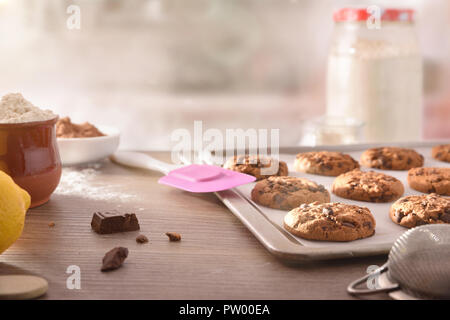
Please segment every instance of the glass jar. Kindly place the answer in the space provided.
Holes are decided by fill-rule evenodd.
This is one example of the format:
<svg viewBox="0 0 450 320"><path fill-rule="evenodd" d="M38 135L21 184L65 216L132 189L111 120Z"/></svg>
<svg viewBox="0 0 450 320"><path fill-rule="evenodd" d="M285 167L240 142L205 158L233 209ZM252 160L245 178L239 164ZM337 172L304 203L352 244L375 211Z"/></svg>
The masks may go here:
<svg viewBox="0 0 450 320"><path fill-rule="evenodd" d="M347 9L339 9L334 15L335 26L328 58L327 83L327 115L333 117L351 117L365 123L364 134L368 142L411 141L421 140L422 132L422 62L413 19L414 11L407 9L387 9L380 12L378 26L366 9Z"/></svg>
<svg viewBox="0 0 450 320"><path fill-rule="evenodd" d="M364 142L364 123L352 118L341 118L322 116L316 118L310 119L302 125L303 132L299 145L307 146L330 145L334 145L355 144Z"/></svg>

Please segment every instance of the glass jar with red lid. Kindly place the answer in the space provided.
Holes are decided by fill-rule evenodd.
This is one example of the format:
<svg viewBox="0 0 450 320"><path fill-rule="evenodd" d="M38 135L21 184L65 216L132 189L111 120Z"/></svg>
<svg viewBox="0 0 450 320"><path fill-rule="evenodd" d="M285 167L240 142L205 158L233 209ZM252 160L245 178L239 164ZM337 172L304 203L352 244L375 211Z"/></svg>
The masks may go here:
<svg viewBox="0 0 450 320"><path fill-rule="evenodd" d="M369 142L383 141L413 141L421 139L422 127L422 61L414 25L415 13L412 9L386 9L373 6L367 8L345 8L337 10L334 14L335 27L329 51L327 77L327 115L334 117L352 117L365 123L364 135Z"/></svg>

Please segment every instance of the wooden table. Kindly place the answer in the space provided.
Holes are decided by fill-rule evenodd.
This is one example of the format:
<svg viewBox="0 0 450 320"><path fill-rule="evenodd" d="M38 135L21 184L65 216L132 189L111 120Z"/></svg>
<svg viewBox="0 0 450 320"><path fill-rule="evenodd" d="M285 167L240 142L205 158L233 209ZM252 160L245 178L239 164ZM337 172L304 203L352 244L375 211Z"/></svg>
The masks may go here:
<svg viewBox="0 0 450 320"><path fill-rule="evenodd" d="M23 235L10 249L0 256L0 274L38 274L49 280L49 291L43 298L50 299L347 299L354 298L346 293L347 284L365 273L369 265L381 265L386 261L386 256L333 261L303 265L286 265L273 257L213 194L192 194L158 184L159 173L127 168L105 161L99 169L96 184L120 189L134 197L124 201L89 199L89 196L55 194L47 204L28 211ZM131 232L108 235L98 235L91 230L90 224L93 211L114 210L137 213L142 232ZM121 269L105 273L100 272L103 254L117 245L129 248L129 256ZM68 289L66 283L69 276L66 271L70 265L80 266L81 275L81 289ZM165 234L168 230L178 232L182 235L182 242L169 242ZM145 234L151 241L146 244L137 244L135 238L140 233ZM169 153L155 153L151 155L165 160L169 159ZM49 227L49 222L55 222L55 227ZM389 298L382 294L374 298Z"/></svg>

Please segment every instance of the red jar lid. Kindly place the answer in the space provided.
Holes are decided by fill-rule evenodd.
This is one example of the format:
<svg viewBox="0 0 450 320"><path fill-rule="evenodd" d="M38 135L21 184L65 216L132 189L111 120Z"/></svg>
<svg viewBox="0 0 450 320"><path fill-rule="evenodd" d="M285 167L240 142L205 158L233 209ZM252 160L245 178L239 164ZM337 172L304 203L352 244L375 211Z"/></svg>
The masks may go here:
<svg viewBox="0 0 450 320"><path fill-rule="evenodd" d="M334 21L338 22L345 21L366 21L373 13L368 12L367 8L343 8L334 12L333 17ZM386 21L406 21L410 22L414 21L414 15L415 11L412 9L391 9L393 8L383 9L381 7L381 20Z"/></svg>

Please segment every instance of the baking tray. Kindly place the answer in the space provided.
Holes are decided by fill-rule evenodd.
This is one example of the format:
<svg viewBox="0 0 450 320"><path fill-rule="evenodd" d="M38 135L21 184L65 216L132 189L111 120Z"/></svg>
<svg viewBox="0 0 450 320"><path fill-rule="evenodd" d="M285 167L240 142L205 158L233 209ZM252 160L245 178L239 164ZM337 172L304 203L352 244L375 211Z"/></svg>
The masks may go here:
<svg viewBox="0 0 450 320"><path fill-rule="evenodd" d="M368 207L374 216L377 224L375 234L371 237L350 242L340 242L314 241L302 239L291 234L283 228L282 222L287 211L277 210L260 206L251 200L250 193L255 183L216 193L218 197L230 210L251 232L264 246L267 250L282 260L300 262L304 261L325 260L387 254L395 241L407 229L392 222L389 216L389 209L392 203L373 203L349 200L337 196L331 193L331 185L335 178L296 172L292 169L296 153L318 150L338 151L350 154L354 159L359 160L361 153L368 148L388 145L415 149L425 157L424 167L450 167L449 163L437 161L431 157L431 147L437 144L448 143L447 141L432 141L430 142L375 144L366 144L335 146L299 147L280 148L280 159L287 162L289 169L289 175L307 178L323 185L330 191L331 202L341 202ZM402 182L405 188L404 196L418 194L422 194L408 187L407 180L407 171L401 171L370 169L396 177ZM362 167L361 170L370 170Z"/></svg>

